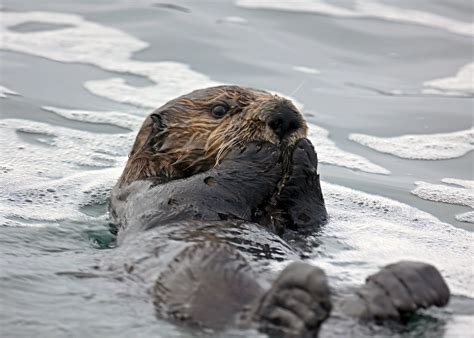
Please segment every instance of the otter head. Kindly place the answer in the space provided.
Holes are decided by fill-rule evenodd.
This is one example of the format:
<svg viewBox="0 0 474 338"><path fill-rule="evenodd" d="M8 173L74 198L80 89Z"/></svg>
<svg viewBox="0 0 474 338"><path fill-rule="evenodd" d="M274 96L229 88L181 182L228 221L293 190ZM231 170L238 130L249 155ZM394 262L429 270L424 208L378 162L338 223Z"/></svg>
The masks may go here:
<svg viewBox="0 0 474 338"><path fill-rule="evenodd" d="M143 124L137 136L121 179L121 183L129 183L133 181L152 177L161 182L187 177L206 170L219 164L232 149L240 148L251 142L269 142L287 149L307 135L307 125L302 115L288 99L264 91L234 86L219 86L194 91L169 102L149 115Z"/></svg>

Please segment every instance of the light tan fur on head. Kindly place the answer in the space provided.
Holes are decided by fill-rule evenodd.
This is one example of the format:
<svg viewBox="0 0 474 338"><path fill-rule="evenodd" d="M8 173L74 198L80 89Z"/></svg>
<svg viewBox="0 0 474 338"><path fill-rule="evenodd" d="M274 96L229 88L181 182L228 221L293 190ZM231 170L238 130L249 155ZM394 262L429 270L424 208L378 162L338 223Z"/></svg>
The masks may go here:
<svg viewBox="0 0 474 338"><path fill-rule="evenodd" d="M215 166L233 149L242 147L251 142L264 141L285 146L295 144L297 140L305 137L307 133L307 126L302 116L290 101L279 96L263 91L235 86L221 86L198 90L169 102L155 111L147 117L138 134L120 181L121 184L152 177L161 182L187 177ZM283 105L298 115L300 127L281 141L267 123L268 118ZM217 118L211 113L218 104L229 109L223 117Z"/></svg>

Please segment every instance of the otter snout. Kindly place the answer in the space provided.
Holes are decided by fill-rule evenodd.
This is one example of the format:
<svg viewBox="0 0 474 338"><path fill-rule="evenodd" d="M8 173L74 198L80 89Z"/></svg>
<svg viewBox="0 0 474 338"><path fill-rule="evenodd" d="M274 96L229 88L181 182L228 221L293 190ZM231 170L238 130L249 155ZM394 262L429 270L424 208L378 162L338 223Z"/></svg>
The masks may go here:
<svg viewBox="0 0 474 338"><path fill-rule="evenodd" d="M279 139L280 141L292 133L303 127L302 126L302 118L298 112L285 105L282 105L273 113L266 119L266 123Z"/></svg>

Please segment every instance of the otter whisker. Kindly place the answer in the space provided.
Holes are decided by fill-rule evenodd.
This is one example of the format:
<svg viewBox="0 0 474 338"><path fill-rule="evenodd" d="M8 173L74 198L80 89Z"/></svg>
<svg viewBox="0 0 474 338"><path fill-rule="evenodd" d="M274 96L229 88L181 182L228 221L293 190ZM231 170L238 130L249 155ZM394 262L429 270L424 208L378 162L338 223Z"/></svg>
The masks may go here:
<svg viewBox="0 0 474 338"><path fill-rule="evenodd" d="M307 81L306 79L303 79L300 83L289 95L292 96L296 94L304 85Z"/></svg>

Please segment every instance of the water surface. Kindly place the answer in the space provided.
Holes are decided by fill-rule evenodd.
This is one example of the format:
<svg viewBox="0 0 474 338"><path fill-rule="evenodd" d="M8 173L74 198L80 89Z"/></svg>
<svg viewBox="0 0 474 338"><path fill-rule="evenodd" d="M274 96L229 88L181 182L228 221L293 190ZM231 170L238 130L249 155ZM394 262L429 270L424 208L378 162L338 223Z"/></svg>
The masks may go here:
<svg viewBox="0 0 474 338"><path fill-rule="evenodd" d="M277 2L273 1L181 1L170 3L159 1L46 1L3 0L0 22L0 142L2 149L0 156L0 254L0 331L4 337L134 336L189 337L197 334L156 319L149 298L131 290L129 285L110 278L89 278L105 256L114 254L113 239L106 229L105 200L123 166L137 129L146 114L168 100L193 89L227 82L270 90L295 98L311 125L311 137L321 161L320 171L331 220L319 236L320 243L311 262L325 268L334 286L358 284L381 266L400 259L420 259L437 265L455 294L449 308L429 310L412 320L406 329L369 326L353 334L379 336L468 336L474 324L472 183L473 161L472 4L468 1L346 1L329 5L322 1ZM325 324L321 337L339 336L351 329ZM248 336L246 332L234 331L228 336Z"/></svg>

